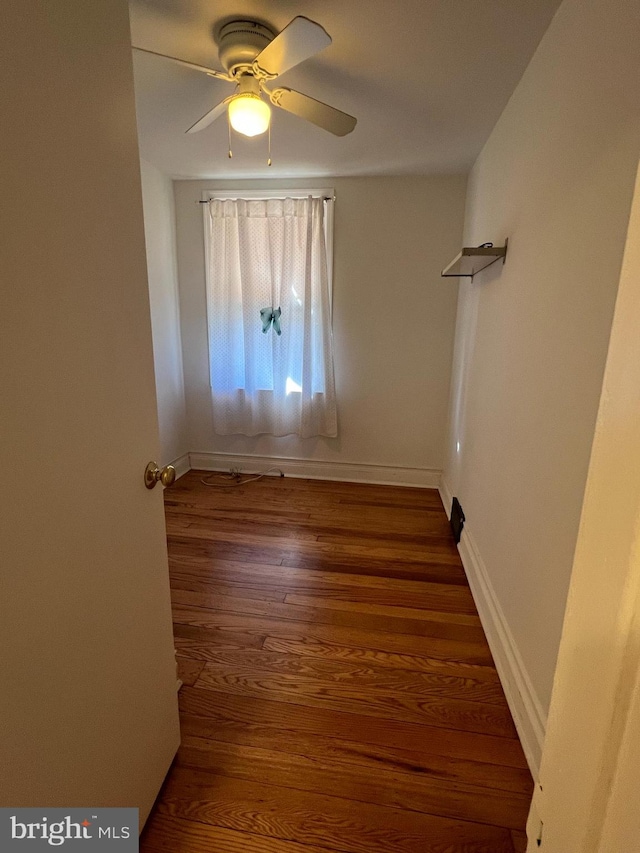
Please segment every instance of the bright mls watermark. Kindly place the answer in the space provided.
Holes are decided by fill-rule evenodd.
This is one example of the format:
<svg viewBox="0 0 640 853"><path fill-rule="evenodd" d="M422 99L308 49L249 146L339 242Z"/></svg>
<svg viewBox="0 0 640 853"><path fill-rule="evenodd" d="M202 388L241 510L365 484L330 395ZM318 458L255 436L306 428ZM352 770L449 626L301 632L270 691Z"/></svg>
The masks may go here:
<svg viewBox="0 0 640 853"><path fill-rule="evenodd" d="M13 853L59 849L66 851L99 851L103 853L135 853L139 850L138 839L138 809L130 808L69 809L57 808L0 808L0 853Z"/></svg>

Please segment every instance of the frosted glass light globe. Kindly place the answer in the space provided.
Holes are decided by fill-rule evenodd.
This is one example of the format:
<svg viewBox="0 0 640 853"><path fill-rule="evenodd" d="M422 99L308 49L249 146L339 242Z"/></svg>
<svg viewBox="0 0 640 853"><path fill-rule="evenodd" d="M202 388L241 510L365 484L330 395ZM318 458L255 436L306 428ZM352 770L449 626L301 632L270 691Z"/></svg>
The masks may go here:
<svg viewBox="0 0 640 853"><path fill-rule="evenodd" d="M229 119L232 127L238 132L246 136L251 137L264 133L269 126L271 111L269 105L258 96L252 93L244 93L236 96L228 103Z"/></svg>

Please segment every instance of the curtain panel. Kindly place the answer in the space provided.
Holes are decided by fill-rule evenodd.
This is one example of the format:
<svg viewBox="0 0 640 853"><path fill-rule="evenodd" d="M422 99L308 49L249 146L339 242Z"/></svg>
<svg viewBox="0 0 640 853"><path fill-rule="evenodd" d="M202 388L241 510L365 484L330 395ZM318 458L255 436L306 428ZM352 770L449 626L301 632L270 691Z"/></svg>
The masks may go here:
<svg viewBox="0 0 640 853"><path fill-rule="evenodd" d="M337 424L323 199L310 197L305 199L231 200L212 199L206 209L207 287L210 370L214 429L217 434L324 436L337 436Z"/></svg>

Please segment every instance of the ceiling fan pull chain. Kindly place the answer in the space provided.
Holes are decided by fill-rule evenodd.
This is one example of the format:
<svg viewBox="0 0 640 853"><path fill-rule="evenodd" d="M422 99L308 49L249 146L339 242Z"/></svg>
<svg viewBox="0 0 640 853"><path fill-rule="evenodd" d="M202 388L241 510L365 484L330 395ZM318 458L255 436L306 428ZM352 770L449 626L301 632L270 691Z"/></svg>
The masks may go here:
<svg viewBox="0 0 640 853"><path fill-rule="evenodd" d="M228 126L228 156L230 160L233 156L232 152L231 141L231 124L229 115L227 110Z"/></svg>
<svg viewBox="0 0 640 853"><path fill-rule="evenodd" d="M272 164L271 153L271 122L269 123L268 132L268 155L267 164L269 168Z"/></svg>

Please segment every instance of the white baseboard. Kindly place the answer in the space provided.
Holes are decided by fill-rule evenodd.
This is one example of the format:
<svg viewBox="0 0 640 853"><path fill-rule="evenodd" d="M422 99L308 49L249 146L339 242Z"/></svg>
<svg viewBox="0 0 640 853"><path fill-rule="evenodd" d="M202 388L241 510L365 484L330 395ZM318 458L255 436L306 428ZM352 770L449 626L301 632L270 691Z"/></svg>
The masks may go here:
<svg viewBox="0 0 640 853"><path fill-rule="evenodd" d="M333 462L279 457L206 452L191 452L189 456L190 468L199 470L226 471L232 468L238 468L245 472L258 472L276 466L287 476L291 477L350 482L408 486L424 488L438 488L442 472L438 469L401 467L337 461Z"/></svg>
<svg viewBox="0 0 640 853"><path fill-rule="evenodd" d="M533 777L538 778L546 724L546 717L529 677L483 561L474 538L466 523L458 547L473 596L516 727Z"/></svg>
<svg viewBox="0 0 640 853"><path fill-rule="evenodd" d="M189 455L190 454L186 453L174 460L170 463L176 470L176 480L178 479L188 472L191 468L189 459Z"/></svg>
<svg viewBox="0 0 640 853"><path fill-rule="evenodd" d="M447 518L450 520L453 496L451 493L447 482L443 476L441 476L438 488Z"/></svg>

